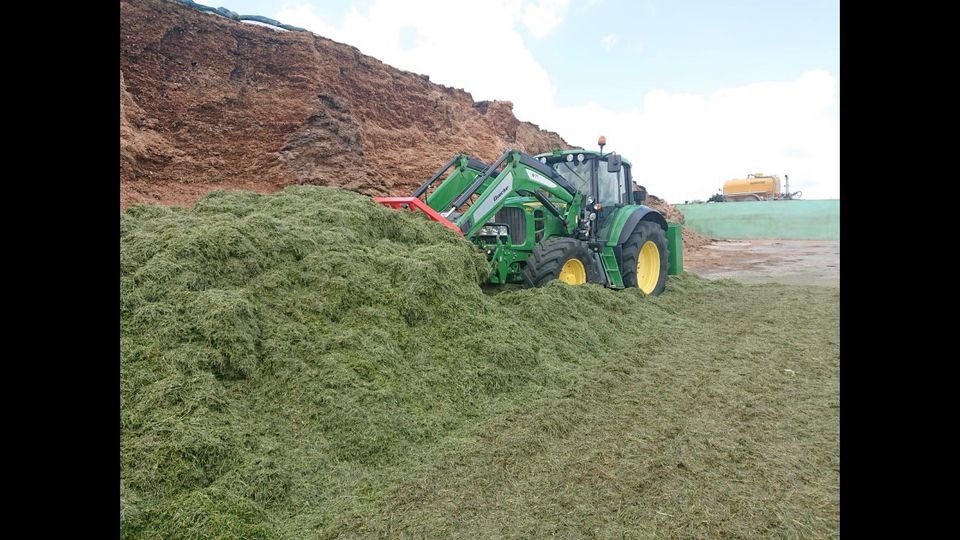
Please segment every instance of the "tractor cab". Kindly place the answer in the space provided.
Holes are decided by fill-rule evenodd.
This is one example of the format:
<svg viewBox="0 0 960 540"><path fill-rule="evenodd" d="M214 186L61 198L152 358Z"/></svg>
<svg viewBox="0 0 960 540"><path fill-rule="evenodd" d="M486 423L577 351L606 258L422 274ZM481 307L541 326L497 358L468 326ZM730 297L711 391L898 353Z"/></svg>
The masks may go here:
<svg viewBox="0 0 960 540"><path fill-rule="evenodd" d="M597 206L597 219L602 222L619 208L631 204L641 204L640 192L634 192L631 188L633 184L630 162L617 154L590 151L582 150L560 150L535 156L540 162L552 168L584 195L585 207Z"/></svg>

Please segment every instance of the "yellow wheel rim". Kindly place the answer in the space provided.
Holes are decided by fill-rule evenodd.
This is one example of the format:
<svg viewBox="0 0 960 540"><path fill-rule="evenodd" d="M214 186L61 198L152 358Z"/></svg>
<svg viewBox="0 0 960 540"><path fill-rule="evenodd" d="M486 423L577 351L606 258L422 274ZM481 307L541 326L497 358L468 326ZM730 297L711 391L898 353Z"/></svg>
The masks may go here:
<svg viewBox="0 0 960 540"><path fill-rule="evenodd" d="M561 269L558 279L563 282L572 285L578 285L586 283L586 271L584 265L578 259L572 258L565 263Z"/></svg>
<svg viewBox="0 0 960 540"><path fill-rule="evenodd" d="M653 241L648 241L643 244L638 255L637 262L637 283L639 288L649 295L656 287L659 279L660 271L660 256L659 249Z"/></svg>

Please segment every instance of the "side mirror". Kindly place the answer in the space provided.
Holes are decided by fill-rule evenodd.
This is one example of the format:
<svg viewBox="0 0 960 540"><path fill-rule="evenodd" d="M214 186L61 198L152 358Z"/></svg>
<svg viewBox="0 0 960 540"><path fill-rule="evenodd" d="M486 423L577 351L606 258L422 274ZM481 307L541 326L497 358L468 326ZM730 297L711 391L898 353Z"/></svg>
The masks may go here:
<svg viewBox="0 0 960 540"><path fill-rule="evenodd" d="M633 191L633 200L635 204L641 203L646 200L647 194L645 188L641 187Z"/></svg>
<svg viewBox="0 0 960 540"><path fill-rule="evenodd" d="M607 157L607 171L610 173L618 173L621 169L621 156L617 154L612 154Z"/></svg>

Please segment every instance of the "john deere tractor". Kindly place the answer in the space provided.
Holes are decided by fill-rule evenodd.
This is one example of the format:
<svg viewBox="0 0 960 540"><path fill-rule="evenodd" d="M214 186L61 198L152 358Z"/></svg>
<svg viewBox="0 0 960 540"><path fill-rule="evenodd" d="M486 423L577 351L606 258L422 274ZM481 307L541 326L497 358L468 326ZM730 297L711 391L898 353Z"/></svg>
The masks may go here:
<svg viewBox="0 0 960 540"><path fill-rule="evenodd" d="M630 162L615 153L602 153L605 138L600 138L600 151L559 150L534 156L515 150L507 150L491 165L465 155L456 155L409 197L379 197L374 200L391 207L419 210L461 234L484 250L491 265L490 283L520 283L529 287L537 287L556 279L572 285L596 283L612 288L638 287L649 295L659 295L665 286L669 265L666 219L657 211L641 204L647 195L643 189L634 190ZM451 173L423 200L430 188L452 168Z"/></svg>

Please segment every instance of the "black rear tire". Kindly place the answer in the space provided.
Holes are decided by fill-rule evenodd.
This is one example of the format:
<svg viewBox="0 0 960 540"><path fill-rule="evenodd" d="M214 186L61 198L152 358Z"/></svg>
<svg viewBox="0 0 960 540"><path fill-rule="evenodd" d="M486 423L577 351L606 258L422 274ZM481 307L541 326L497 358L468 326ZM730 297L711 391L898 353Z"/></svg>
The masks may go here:
<svg viewBox="0 0 960 540"><path fill-rule="evenodd" d="M585 271L587 283L605 283L603 270L598 256L590 250L584 242L568 237L551 237L537 244L528 258L523 273L524 287L539 287L554 279L558 279L565 264L572 259L579 260Z"/></svg>
<svg viewBox="0 0 960 540"><path fill-rule="evenodd" d="M625 287L639 287L638 280L638 260L640 251L647 242L652 242L657 248L659 255L659 266L656 285L649 291L643 291L650 295L656 296L662 293L665 288L669 266L669 251L665 232L657 223L650 221L640 221L633 232L623 246L621 270Z"/></svg>

